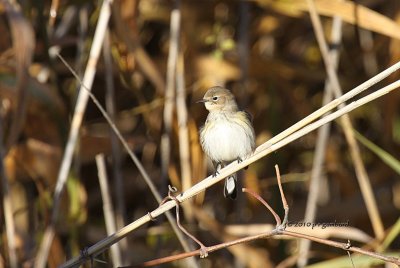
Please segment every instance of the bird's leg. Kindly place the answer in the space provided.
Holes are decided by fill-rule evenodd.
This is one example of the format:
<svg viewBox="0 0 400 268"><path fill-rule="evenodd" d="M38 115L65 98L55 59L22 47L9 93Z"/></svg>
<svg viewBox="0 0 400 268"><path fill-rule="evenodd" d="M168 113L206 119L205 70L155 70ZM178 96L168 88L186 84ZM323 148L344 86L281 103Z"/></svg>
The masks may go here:
<svg viewBox="0 0 400 268"><path fill-rule="evenodd" d="M237 160L238 164L239 163L243 162L242 158L238 157ZM242 169L246 170L248 169L248 166L247 166Z"/></svg>
<svg viewBox="0 0 400 268"><path fill-rule="evenodd" d="M216 162L214 166L215 166L215 171L213 175L213 177L217 177L215 176L219 175L219 171L222 167L222 163L220 162Z"/></svg>

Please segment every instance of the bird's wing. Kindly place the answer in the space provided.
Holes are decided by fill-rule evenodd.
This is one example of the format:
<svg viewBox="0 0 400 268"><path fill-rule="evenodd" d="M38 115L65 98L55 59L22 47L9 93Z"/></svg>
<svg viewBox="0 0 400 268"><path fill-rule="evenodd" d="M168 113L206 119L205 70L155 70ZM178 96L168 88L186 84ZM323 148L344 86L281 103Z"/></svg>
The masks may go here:
<svg viewBox="0 0 400 268"><path fill-rule="evenodd" d="M251 123L253 122L253 116L248 112L244 110L242 111L237 112L242 116L244 116L241 118L246 119Z"/></svg>

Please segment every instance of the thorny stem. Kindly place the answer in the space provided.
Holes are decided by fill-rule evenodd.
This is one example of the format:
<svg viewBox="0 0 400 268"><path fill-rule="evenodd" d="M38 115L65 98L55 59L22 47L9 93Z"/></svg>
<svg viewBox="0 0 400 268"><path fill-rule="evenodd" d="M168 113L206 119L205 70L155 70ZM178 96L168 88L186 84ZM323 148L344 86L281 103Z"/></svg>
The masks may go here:
<svg viewBox="0 0 400 268"><path fill-rule="evenodd" d="M206 258L208 255L208 251L206 246L199 240L193 235L191 234L181 225L180 220L180 212L179 214L180 203L178 199L172 194L178 190L174 187L170 187L169 185L168 197L166 198L176 202L176 219L178 227L180 228L182 232L183 232L200 246L199 255L200 253L200 258Z"/></svg>
<svg viewBox="0 0 400 268"><path fill-rule="evenodd" d="M263 198L253 191L249 189L245 188L242 188L242 192L245 192L250 194L251 195L263 204L273 215L275 219L277 224L276 223L277 228L279 225L280 227L282 223L280 218L279 216L272 208Z"/></svg>
<svg viewBox="0 0 400 268"><path fill-rule="evenodd" d="M266 201L259 195L253 191L245 188L241 191L248 193L261 202L273 215L277 223L276 229L259 234L242 238L212 246L206 247L180 225L179 216L179 200L169 192L168 197L176 202L177 214L177 223L179 227L185 233L200 245L201 249L172 256L165 257L149 261L138 265L121 267L123 268L146 267L157 265L170 262L189 257L198 255L202 258L208 256L204 256L204 252L208 253L235 245L278 235L284 235L292 237L307 239L318 243L342 249L346 251L350 255L350 252L358 253L376 258L388 262L393 263L400 266L400 259L395 257L387 256L352 246L349 239L347 243L343 243L334 241L296 232L285 230L288 219L289 207L283 191L279 169L278 165L275 165L275 168L283 206L285 211L283 223L278 215Z"/></svg>
<svg viewBox="0 0 400 268"><path fill-rule="evenodd" d="M260 196L256 193L248 189L244 188L241 190L244 192L250 193L250 194L264 205L273 215L275 219L277 224L276 227L278 230L284 230L286 227L288 220L289 207L286 200L282 186L280 173L278 165L275 165L276 174L279 188L282 202L284 209L285 213L284 214L284 219L282 223L282 221L278 215L266 201Z"/></svg>
<svg viewBox="0 0 400 268"><path fill-rule="evenodd" d="M260 239L265 239L273 236L280 235L285 235L291 237L307 239L318 243L342 249L347 252L351 252L358 253L365 255L388 262L393 263L400 266L400 259L365 250L361 248L353 246L347 242L345 243L338 242L296 232L284 230L280 230L277 228L268 232L246 237L212 246L207 247L207 250L209 253L238 244L246 243ZM147 267L175 261L192 256L201 255L201 249L193 251L157 259L146 262L139 265L126 266L120 268Z"/></svg>
<svg viewBox="0 0 400 268"><path fill-rule="evenodd" d="M302 238L306 239L322 244L342 249L346 251L349 251L373 257L377 259L384 260L382 261L393 263L399 266L400 266L400 259L395 257L383 255L378 253L362 249L362 248L357 247L353 246L347 242L345 243L338 242L309 235L291 231L283 230L279 232L281 235L285 235L298 238Z"/></svg>
<svg viewBox="0 0 400 268"><path fill-rule="evenodd" d="M252 241L259 239L270 237L279 234L279 230L275 229L268 232L242 238L207 247L207 251L210 253L221 249L240 244ZM175 255L152 260L141 264L129 266L119 267L122 268L148 267L157 265L174 261L193 256L200 255L201 257L201 249L200 249L189 252L187 252Z"/></svg>
<svg viewBox="0 0 400 268"><path fill-rule="evenodd" d="M239 164L233 163L221 170L221 174L216 177L210 176L201 181L186 191L182 193L176 198L182 202L194 196L224 178L273 152L295 140L307 134L321 126L370 102L400 87L400 80L392 83L366 96L352 102L343 108L324 117L315 121L319 117L335 108L339 104L352 98L379 81L386 77L400 68L400 61L394 65L357 87L348 92L340 98L336 99L305 118L285 131L259 146L252 155ZM151 214L145 215L119 230L114 234L103 239L94 245L89 247L88 252L92 255L96 255L105 250L105 248L115 243L145 223L166 212L174 207L177 204L172 200L152 211ZM85 260L80 257L74 257L63 264L59 267L71 267L82 264Z"/></svg>
<svg viewBox="0 0 400 268"><path fill-rule="evenodd" d="M284 219L282 223L279 227L280 228L284 228L282 229L283 231L286 227L288 220L289 207L286 200L282 186L280 173L278 165L275 165L275 168L277 177L278 185L280 192L281 198L285 213L284 214Z"/></svg>

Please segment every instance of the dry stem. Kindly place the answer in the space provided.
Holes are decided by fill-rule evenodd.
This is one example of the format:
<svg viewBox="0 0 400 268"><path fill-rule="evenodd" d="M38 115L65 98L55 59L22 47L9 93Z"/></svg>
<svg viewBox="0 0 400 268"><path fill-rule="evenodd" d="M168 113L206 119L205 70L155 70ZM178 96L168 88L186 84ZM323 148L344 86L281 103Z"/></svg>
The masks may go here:
<svg viewBox="0 0 400 268"><path fill-rule="evenodd" d="M344 107L302 128L302 129L271 145L271 141L264 142L264 144L257 148L256 152L248 158L239 163L235 161L219 171L218 176L210 176L201 181L186 191L177 196L177 199L180 203L196 195L202 191L241 169L262 158L274 151L305 135L327 123L342 116L363 105L392 91L400 86L400 80L399 80L364 97L351 103ZM168 201L150 213L147 214L121 229L116 233L100 241L94 245L88 248L87 253L88 251L89 256L94 256L98 254L127 235L134 230L153 219L171 209L177 204L173 201ZM79 264L85 261L85 258L76 257L63 264L61 267L71 267Z"/></svg>
<svg viewBox="0 0 400 268"><path fill-rule="evenodd" d="M243 189L243 192L249 193L258 200L274 215L277 226L274 230L268 232L246 237L212 246L204 248L208 253L235 245L245 243L278 235L285 235L287 236L305 239L330 246L343 249L347 252L354 252L373 257L388 262L400 265L400 259L365 250L351 245L350 240L346 243L338 242L313 236L306 234L290 231L286 231L284 225L285 219L281 225L281 220L277 214L263 198L251 190ZM201 255L203 248L202 249L167 257L157 259L133 266L126 266L123 268L146 267L157 265L174 261L191 256ZM275 166L282 203L285 210L284 218L287 219L289 210L282 186L278 165Z"/></svg>
<svg viewBox="0 0 400 268"><path fill-rule="evenodd" d="M381 217L380 216L376 201L369 178L362 160L359 147L354 136L354 130L349 116L345 114L340 120L344 134L350 150L350 154L354 164L356 174L363 198L366 204L367 211L369 215L372 225L374 231L377 239L382 239L384 235L384 229ZM313 26L325 65L332 91L337 99L342 96L342 91L337 74L336 75L335 67L329 54L328 46L324 37L321 21L315 6L314 0L307 0L308 5ZM340 107L345 104L341 104Z"/></svg>

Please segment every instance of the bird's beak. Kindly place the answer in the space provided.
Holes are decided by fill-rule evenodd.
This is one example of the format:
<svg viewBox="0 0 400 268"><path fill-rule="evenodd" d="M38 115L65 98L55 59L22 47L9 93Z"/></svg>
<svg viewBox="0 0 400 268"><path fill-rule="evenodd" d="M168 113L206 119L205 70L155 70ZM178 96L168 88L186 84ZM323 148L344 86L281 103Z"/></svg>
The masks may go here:
<svg viewBox="0 0 400 268"><path fill-rule="evenodd" d="M202 99L198 101L195 102L198 103L204 103L208 101L207 99Z"/></svg>

